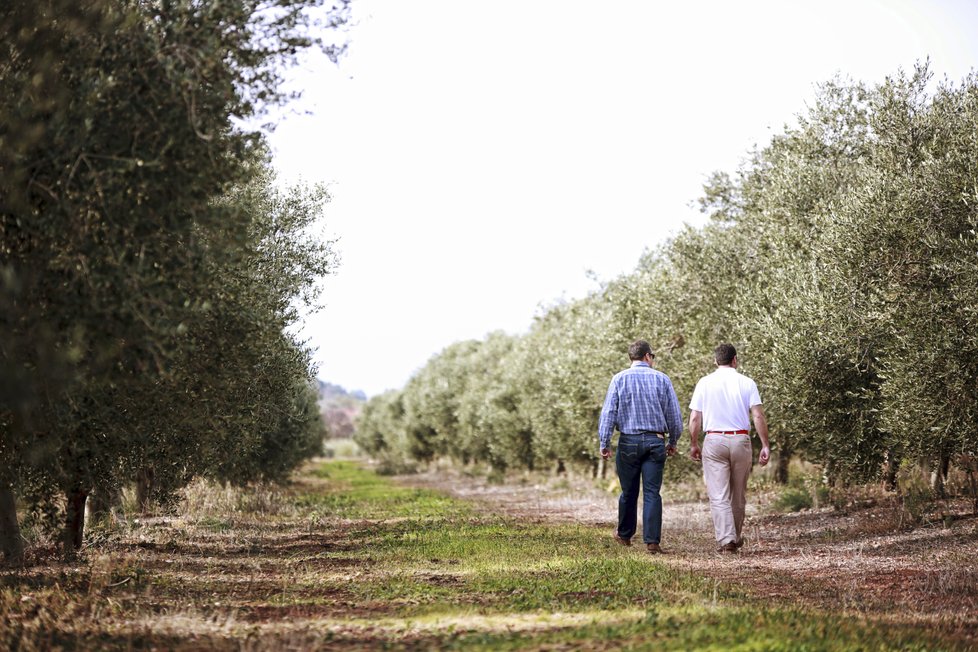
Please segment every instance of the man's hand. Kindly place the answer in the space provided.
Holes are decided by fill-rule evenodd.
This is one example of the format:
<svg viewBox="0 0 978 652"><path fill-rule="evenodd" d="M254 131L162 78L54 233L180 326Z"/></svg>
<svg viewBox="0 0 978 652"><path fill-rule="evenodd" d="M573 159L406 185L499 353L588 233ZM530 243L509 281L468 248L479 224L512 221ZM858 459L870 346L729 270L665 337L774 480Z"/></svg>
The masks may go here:
<svg viewBox="0 0 978 652"><path fill-rule="evenodd" d="M608 448L602 448L600 452L603 459L608 459L611 457L611 450Z"/></svg>
<svg viewBox="0 0 978 652"><path fill-rule="evenodd" d="M702 453L700 447L694 444L690 448L690 458L695 461L702 461Z"/></svg>
<svg viewBox="0 0 978 652"><path fill-rule="evenodd" d="M770 451L768 446L763 446L760 451L758 461L761 466L767 465L770 457Z"/></svg>
<svg viewBox="0 0 978 652"><path fill-rule="evenodd" d="M676 446L670 444L666 446L666 451L667 457L671 457L675 455L676 451Z"/></svg>

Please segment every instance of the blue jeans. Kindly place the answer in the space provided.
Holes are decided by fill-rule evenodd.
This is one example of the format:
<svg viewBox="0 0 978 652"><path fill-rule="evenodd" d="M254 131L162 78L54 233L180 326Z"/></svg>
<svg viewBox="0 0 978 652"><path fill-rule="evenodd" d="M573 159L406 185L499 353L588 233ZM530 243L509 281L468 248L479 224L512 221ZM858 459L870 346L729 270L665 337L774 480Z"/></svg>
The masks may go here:
<svg viewBox="0 0 978 652"><path fill-rule="evenodd" d="M616 467L622 491L619 501L618 535L625 539L629 539L635 534L637 527L637 504L640 480L643 492L643 543L660 543L662 516L662 505L660 491L666 457L665 441L658 436L649 434L628 435L622 434L619 439L616 460Z"/></svg>

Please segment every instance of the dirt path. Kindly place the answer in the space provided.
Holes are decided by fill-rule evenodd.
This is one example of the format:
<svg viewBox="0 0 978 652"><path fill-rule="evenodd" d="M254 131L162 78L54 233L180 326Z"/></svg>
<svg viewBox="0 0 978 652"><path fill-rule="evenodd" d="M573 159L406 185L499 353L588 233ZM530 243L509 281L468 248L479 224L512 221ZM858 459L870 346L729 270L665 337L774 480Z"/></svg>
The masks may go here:
<svg viewBox="0 0 978 652"><path fill-rule="evenodd" d="M598 593L580 592L604 576L584 574L564 583L564 564L513 579L511 567L478 578L471 575L473 556L487 555L486 538L418 537L416 512L397 512L399 498L411 509L445 510L444 499L392 488L363 471L358 461L354 473L336 466L320 474L314 464L289 487L250 492L203 484L189 490L184 512L123 522L104 530L76 562L66 563L40 549L28 567L0 573L0 649L57 649L100 650L163 649L180 651L406 649L443 648L460 631L495 636L513 629L553 632L582 627L590 649L616 649L616 641L605 642L607 630L590 630L585 612L599 607ZM812 608L829 614L866 615L874 632L877 624L918 624L955 648L978 649L978 519L966 517L964 505L953 506L961 517L910 530L901 528L892 500L843 512L821 511L775 516L755 508L748 519L748 544L737 557L720 557L714 550L710 518L705 501L681 501L675 488L666 488L663 563L714 580L719 597L747 594L746 604L780 609L793 603L807 610L800 622L811 622ZM540 524L583 523L595 533L573 527L588 563L610 549L617 493L586 478L523 478L504 486L444 470L435 473L394 478L401 485L434 488L479 506L479 516L492 513ZM644 578L626 608L610 607L606 614L625 628L644 604ZM545 524L526 542L537 555L550 553L553 541ZM509 538L517 530L471 518L471 531ZM511 608L481 614L480 607L515 599ZM531 649L579 649L570 633L563 647L535 646ZM770 630L779 638L793 634L782 622ZM568 600L569 609L552 609L555 596ZM622 553L644 557L646 551L638 545ZM354 481L368 480L355 491L345 487ZM525 585L539 592L520 597Z"/></svg>
<svg viewBox="0 0 978 652"><path fill-rule="evenodd" d="M714 578L718 583L748 593L770 605L785 603L837 613L861 614L877 619L910 622L951 632L978 645L978 523L964 502L943 504L943 516L909 529L894 498L881 493L859 505L836 511L831 508L788 514L773 514L749 504L745 532L748 543L736 557L716 554L708 503L671 500L667 487L664 494L663 562ZM599 489L592 480L583 478L543 479L500 485L444 470L432 473L397 478L401 484L434 488L479 504L496 513L539 522L575 521L607 529L609 538L615 521L617 493ZM638 545L635 554L646 554Z"/></svg>

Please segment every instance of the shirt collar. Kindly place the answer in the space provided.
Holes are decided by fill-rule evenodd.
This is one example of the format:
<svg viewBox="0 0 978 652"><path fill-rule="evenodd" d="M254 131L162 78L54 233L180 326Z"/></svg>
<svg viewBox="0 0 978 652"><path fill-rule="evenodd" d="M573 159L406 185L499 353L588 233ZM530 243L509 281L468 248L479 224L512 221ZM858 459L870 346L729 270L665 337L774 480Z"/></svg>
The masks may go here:
<svg viewBox="0 0 978 652"><path fill-rule="evenodd" d="M633 368L637 366L641 366L650 367L650 365L646 362L640 360L638 361L633 361L630 366Z"/></svg>

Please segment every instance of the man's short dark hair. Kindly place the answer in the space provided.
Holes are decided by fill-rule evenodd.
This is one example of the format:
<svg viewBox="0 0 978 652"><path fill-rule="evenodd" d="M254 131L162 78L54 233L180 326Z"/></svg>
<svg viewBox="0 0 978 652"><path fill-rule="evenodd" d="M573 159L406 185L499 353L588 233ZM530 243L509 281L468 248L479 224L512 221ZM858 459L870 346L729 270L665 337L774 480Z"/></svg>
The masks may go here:
<svg viewBox="0 0 978 652"><path fill-rule="evenodd" d="M735 347L731 344L727 343L723 343L716 347L715 352L715 360L718 365L730 365L737 354Z"/></svg>
<svg viewBox="0 0 978 652"><path fill-rule="evenodd" d="M644 340L637 340L630 345L628 352L629 358L633 361L642 360L647 355L652 354L654 358L650 344Z"/></svg>

